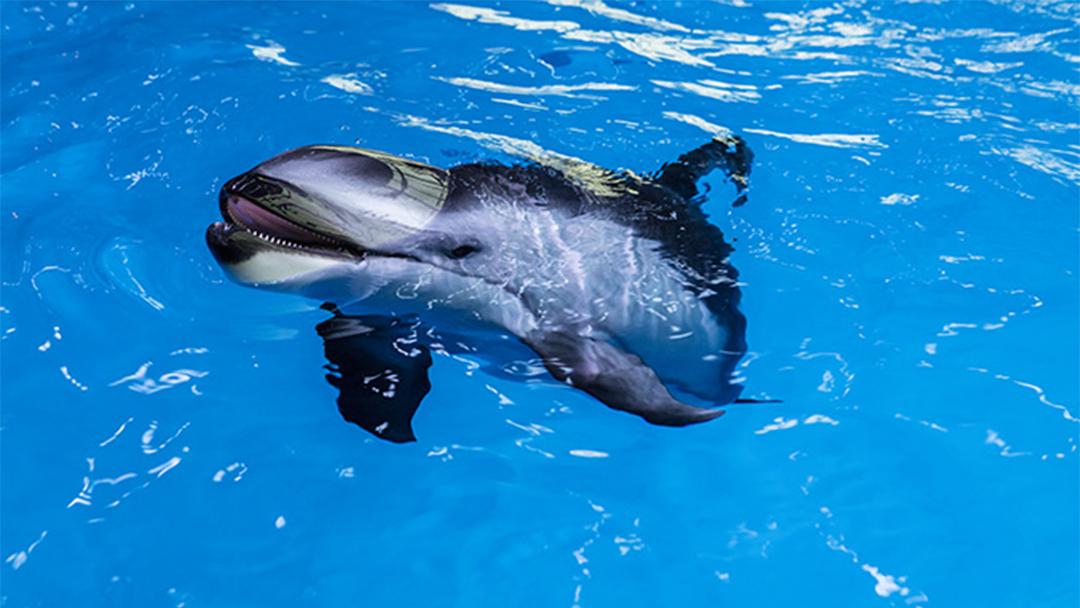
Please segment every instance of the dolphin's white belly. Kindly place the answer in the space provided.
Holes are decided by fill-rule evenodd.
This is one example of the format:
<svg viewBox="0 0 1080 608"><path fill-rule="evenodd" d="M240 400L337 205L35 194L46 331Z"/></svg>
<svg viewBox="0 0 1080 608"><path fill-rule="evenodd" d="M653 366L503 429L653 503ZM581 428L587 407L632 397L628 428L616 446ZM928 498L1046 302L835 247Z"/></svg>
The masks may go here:
<svg viewBox="0 0 1080 608"><path fill-rule="evenodd" d="M519 297L497 284L447 271L433 266L393 257L370 257L361 264L351 263L338 264L315 275L308 275L303 286L293 284L288 288L314 298L353 304L365 312L396 315L417 314L431 325L444 327L474 324L496 326L517 336L524 336L537 327L536 319Z"/></svg>

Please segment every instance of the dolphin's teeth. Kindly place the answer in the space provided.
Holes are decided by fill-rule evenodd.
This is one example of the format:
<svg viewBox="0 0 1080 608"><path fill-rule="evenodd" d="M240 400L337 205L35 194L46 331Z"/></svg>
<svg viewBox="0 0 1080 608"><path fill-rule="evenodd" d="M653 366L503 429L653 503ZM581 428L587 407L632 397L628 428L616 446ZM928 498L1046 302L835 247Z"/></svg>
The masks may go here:
<svg viewBox="0 0 1080 608"><path fill-rule="evenodd" d="M264 232L260 229L259 223L264 219L261 214L241 213L244 209L256 204L249 201L242 201L240 196L234 201L231 197L227 207L224 212L227 225L235 226L263 241L279 247L288 248L303 251L316 251L320 250L333 251L353 256L357 255L340 239L321 234L286 218L279 218L292 225L285 229L292 229L301 233L297 241ZM271 211L264 209L261 212L275 215Z"/></svg>
<svg viewBox="0 0 1080 608"><path fill-rule="evenodd" d="M308 230L313 237L318 237L319 243L310 243L294 241L264 232L252 226L233 221L232 226L236 226L258 239L275 246L305 252L309 251L315 253L319 251L334 252L351 256L356 255L340 242ZM326 243L325 247L320 243Z"/></svg>

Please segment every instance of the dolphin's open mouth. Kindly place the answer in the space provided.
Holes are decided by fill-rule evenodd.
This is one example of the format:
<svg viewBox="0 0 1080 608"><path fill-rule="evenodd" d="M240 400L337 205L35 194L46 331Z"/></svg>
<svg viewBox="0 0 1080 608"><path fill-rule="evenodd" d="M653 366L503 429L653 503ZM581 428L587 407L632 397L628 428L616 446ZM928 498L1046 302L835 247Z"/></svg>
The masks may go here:
<svg viewBox="0 0 1080 608"><path fill-rule="evenodd" d="M221 199L221 209L224 222L217 222L210 228L225 237L235 231L242 231L270 245L288 248L323 256L334 256L358 258L364 256L366 252L351 243L313 231L275 213L261 206L240 194L223 192Z"/></svg>
<svg viewBox="0 0 1080 608"><path fill-rule="evenodd" d="M214 222L206 231L207 244L214 258L241 283L258 284L280 282L284 276L297 276L340 263L366 265L373 258L399 258L420 262L410 249L443 207L449 192L449 172L375 151L337 146L305 146L274 157L222 184L218 199L222 221Z"/></svg>

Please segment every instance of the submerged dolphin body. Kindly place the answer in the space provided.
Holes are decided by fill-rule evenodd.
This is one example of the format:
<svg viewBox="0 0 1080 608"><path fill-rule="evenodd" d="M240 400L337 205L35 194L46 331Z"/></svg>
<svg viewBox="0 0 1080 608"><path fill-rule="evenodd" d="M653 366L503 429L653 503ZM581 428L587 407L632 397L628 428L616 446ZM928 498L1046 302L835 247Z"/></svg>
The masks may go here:
<svg viewBox="0 0 1080 608"><path fill-rule="evenodd" d="M343 417L395 443L415 440L410 420L429 389L430 348L445 348L433 333L422 330L420 320L441 329L469 325L469 336L515 337L537 353L550 374L615 409L631 412L654 424L681 426L715 419L724 411L707 407L735 402L742 388L731 376L746 348L737 273L727 261L732 249L701 211L697 181L719 168L735 183L743 203L752 154L740 138L715 139L665 165L651 178L613 172L582 162L560 161L560 166L467 164L445 170L372 150L334 146L309 146L284 153L227 182L219 194L223 221L209 226L206 237L211 251L230 277L242 284L299 293L359 309L368 314L348 316L329 304L333 316L319 325Z"/></svg>

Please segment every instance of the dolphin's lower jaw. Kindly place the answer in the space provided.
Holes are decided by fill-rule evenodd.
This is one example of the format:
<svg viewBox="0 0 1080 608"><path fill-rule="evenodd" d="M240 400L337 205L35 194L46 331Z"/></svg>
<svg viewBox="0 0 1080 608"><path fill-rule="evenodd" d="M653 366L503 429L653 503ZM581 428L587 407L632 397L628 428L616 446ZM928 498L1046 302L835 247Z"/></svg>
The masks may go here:
<svg viewBox="0 0 1080 608"><path fill-rule="evenodd" d="M212 254L232 281L245 285L261 287L287 286L298 278L345 265L354 267L366 264L367 258L294 247L289 244L280 244L239 227L225 222L217 222L207 227L206 240Z"/></svg>

